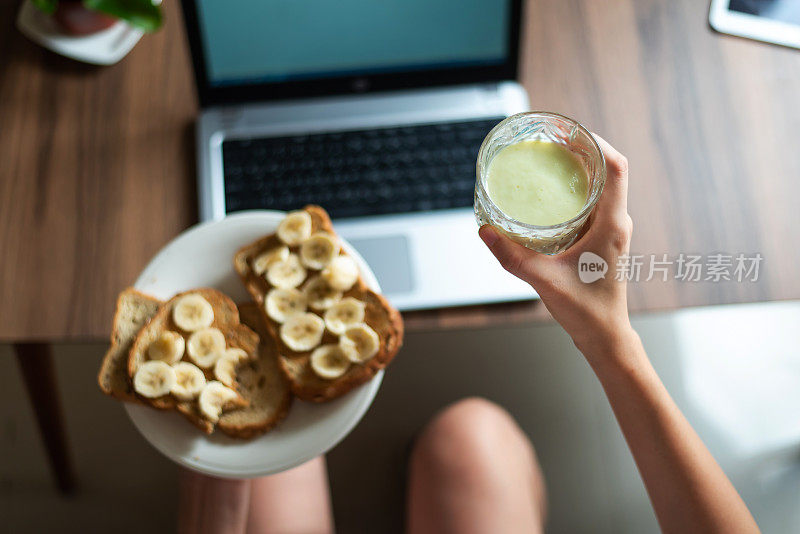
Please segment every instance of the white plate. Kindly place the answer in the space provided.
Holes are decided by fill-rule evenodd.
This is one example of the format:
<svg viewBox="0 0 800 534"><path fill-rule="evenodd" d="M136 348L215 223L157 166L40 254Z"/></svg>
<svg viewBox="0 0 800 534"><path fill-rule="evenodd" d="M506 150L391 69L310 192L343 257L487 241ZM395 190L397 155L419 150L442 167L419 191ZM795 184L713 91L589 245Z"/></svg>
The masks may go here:
<svg viewBox="0 0 800 534"><path fill-rule="evenodd" d="M110 27L93 34L82 36L74 36L63 33L51 16L44 14L33 6L29 0L25 0L22 4L17 19L17 28L31 40L52 51L75 60L98 65L110 65L118 62L133 48L143 35L143 31L133 27L120 20Z"/></svg>
<svg viewBox="0 0 800 534"><path fill-rule="evenodd" d="M276 473L301 464L331 449L351 431L369 407L380 386L383 375L382 370L372 380L334 401L322 404L306 403L295 399L287 418L269 433L249 441L235 440L217 432L209 436L203 434L177 413L158 411L148 407L127 403L125 407L133 423L147 440L163 454L183 466L215 476L235 478L248 478ZM272 211L250 211L229 216L225 219L198 225L188 230L166 245L146 267L135 283L136 289L164 300L181 291L199 287L211 287L221 290L238 303L250 300L232 265L233 254L241 247L275 230L284 213ZM375 291L381 291L376 278L359 254L345 241L341 245L355 260L367 285Z"/></svg>

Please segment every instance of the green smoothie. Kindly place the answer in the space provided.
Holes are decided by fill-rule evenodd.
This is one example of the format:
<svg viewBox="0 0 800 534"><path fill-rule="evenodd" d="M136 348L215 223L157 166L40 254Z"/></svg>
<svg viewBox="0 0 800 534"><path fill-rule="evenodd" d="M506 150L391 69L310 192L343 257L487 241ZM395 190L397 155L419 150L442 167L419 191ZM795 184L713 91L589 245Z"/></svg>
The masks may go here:
<svg viewBox="0 0 800 534"><path fill-rule="evenodd" d="M489 163L486 183L488 195L497 207L509 217L524 223L541 226L555 225L572 219L581 211L585 204L589 187L587 172L578 158L561 144L546 141L526 140L502 148Z"/></svg>

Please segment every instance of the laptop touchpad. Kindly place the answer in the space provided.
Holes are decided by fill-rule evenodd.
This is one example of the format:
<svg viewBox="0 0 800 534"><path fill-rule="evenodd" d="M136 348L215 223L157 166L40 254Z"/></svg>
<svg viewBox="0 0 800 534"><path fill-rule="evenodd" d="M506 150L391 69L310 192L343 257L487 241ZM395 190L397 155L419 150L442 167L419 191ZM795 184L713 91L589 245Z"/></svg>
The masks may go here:
<svg viewBox="0 0 800 534"><path fill-rule="evenodd" d="M380 284L383 293L388 294L408 293L413 289L414 284L409 255L408 237L401 235L388 235L374 238L362 238L348 239L349 243L361 254L373 271Z"/></svg>

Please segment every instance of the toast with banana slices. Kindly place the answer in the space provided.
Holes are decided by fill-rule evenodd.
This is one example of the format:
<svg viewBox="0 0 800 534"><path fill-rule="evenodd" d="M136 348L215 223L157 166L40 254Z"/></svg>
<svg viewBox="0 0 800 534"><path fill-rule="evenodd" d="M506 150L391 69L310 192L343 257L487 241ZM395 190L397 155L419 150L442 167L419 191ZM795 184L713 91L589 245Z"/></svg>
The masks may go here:
<svg viewBox="0 0 800 534"><path fill-rule="evenodd" d="M219 291L208 288L200 288L175 295L161 306L156 314L138 333L129 353L128 371L135 393L142 401L160 409L176 409L206 433L210 433L222 412L231 409L246 406L247 402L235 389L235 371L238 364L255 358L259 340L257 334L240 322L238 310L231 299Z"/></svg>
<svg viewBox="0 0 800 534"><path fill-rule="evenodd" d="M265 343L259 343L256 359L244 362L236 367L236 388L248 406L222 413L216 426L224 433L236 438L246 439L254 437L270 430L287 415L291 400L291 393L287 382L278 368L277 354L270 338L264 333ZM129 287L119 295L113 323L111 345L104 358L98 376L98 382L102 391L112 397L129 402L144 403L135 392L128 368L130 350L143 327L155 316L164 303ZM179 403L176 408L203 431L210 432L215 427L201 414L198 404ZM241 306L241 319L256 332L264 332L265 326L251 303Z"/></svg>
<svg viewBox="0 0 800 534"><path fill-rule="evenodd" d="M401 347L403 338L403 323L399 312L382 296L369 289L364 282L354 261L341 247L328 215L320 206L307 206L302 210L290 212L279 225L276 233L268 235L240 249L234 256L234 267L257 305L278 348L280 366L296 396L306 401L323 402L337 398L370 379L389 364Z"/></svg>
<svg viewBox="0 0 800 534"><path fill-rule="evenodd" d="M224 411L219 417L215 427L229 436L240 439L252 439L271 430L288 415L292 399L292 395L288 382L279 369L278 358L274 343L265 331L266 327L254 304L248 303L238 306L242 322L258 333L260 340L257 351L258 358L241 362L236 371L236 390L247 403L246 406ZM202 412L199 403L182 403L176 408L199 428L207 433L212 433L214 426Z"/></svg>

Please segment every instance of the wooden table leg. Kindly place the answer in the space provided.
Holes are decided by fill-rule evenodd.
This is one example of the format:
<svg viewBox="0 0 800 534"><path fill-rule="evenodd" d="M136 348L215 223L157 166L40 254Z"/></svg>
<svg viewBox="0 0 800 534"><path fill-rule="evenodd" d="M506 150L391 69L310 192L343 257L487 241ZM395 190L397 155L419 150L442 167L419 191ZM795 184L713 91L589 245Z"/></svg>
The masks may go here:
<svg viewBox="0 0 800 534"><path fill-rule="evenodd" d="M61 407L56 374L50 345L45 343L16 343L14 347L33 409L36 417L58 488L64 495L73 492L75 488L75 477L65 431L63 415Z"/></svg>

